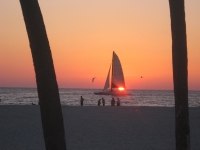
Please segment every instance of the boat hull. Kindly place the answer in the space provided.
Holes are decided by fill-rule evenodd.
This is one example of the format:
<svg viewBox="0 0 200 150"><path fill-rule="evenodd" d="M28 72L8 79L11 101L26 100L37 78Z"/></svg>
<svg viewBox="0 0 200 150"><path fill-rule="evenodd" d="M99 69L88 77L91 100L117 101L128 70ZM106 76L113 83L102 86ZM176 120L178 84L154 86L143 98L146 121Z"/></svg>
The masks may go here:
<svg viewBox="0 0 200 150"><path fill-rule="evenodd" d="M94 92L95 95L107 95L120 96L125 96L132 95L132 94L125 92L113 92L109 91L111 92Z"/></svg>

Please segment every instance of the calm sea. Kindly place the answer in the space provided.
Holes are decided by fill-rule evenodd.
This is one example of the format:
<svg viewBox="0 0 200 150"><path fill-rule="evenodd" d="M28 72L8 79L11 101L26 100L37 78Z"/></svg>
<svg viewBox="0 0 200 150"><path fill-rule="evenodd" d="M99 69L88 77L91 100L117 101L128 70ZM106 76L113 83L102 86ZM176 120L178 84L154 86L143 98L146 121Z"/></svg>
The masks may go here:
<svg viewBox="0 0 200 150"><path fill-rule="evenodd" d="M139 106L168 107L174 107L174 95L173 91L169 90L129 90L132 94L131 96L119 97L121 101L121 105L124 106ZM0 98L1 100L0 105L27 105L38 104L38 98L37 89L35 88L0 88ZM59 89L61 104L61 105L66 106L79 106L80 104L80 96L82 95L85 100L84 102L84 106L97 106L97 103L98 99L102 98L102 96L92 94L96 92L101 90L93 89L67 89L62 88L64 89ZM189 106L192 107L200 107L200 91L189 91ZM106 102L106 105L110 106L110 101L112 97L113 96L103 96Z"/></svg>

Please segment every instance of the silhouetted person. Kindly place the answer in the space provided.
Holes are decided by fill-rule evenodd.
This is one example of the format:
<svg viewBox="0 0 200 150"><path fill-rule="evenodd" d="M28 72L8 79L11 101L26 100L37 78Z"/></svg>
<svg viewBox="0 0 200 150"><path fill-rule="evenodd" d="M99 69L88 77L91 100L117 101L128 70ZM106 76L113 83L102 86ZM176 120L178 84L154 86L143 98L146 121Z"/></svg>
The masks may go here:
<svg viewBox="0 0 200 150"><path fill-rule="evenodd" d="M117 106L120 106L120 100L121 99L117 98Z"/></svg>
<svg viewBox="0 0 200 150"><path fill-rule="evenodd" d="M102 98L102 105L105 106L105 100L106 99Z"/></svg>
<svg viewBox="0 0 200 150"><path fill-rule="evenodd" d="M113 97L111 101L111 106L115 106L115 99Z"/></svg>
<svg viewBox="0 0 200 150"><path fill-rule="evenodd" d="M83 99L82 95L80 100L81 106L83 106L84 97Z"/></svg>
<svg viewBox="0 0 200 150"><path fill-rule="evenodd" d="M101 104L101 99L99 99L98 102L98 106L102 105Z"/></svg>

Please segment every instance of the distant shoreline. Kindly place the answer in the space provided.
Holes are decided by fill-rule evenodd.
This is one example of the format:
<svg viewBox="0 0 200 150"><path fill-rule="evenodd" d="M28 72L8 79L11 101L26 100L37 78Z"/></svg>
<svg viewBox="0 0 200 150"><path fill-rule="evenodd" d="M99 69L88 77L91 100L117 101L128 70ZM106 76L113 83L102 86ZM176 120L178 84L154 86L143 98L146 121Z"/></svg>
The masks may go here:
<svg viewBox="0 0 200 150"><path fill-rule="evenodd" d="M144 108L142 107L147 108L145 107L149 108L147 107L154 108L175 108L175 106L113 106L111 107L129 107L138 108L136 107ZM87 106L89 105L82 105L84 106L76 105L61 105L61 107L110 107L112 106L111 105L102 106L101 104L101 106L93 105ZM40 105L33 103L35 104L16 104L12 103L8 104L1 104L1 103L0 101L0 106L38 106ZM199 106L189 106L189 108L200 108L200 104Z"/></svg>

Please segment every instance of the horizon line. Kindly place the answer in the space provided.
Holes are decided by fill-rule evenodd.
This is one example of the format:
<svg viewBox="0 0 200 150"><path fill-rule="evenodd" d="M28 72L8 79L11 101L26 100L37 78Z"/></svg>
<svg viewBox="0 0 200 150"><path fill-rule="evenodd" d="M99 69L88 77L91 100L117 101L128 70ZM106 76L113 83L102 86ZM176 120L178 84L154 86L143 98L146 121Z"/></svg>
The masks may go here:
<svg viewBox="0 0 200 150"><path fill-rule="evenodd" d="M103 90L100 88L88 88L74 87L58 87L58 89L83 89L98 90ZM155 90L160 91L158 90L163 91L174 91L174 89L126 89L129 90L153 90L157 91ZM15 86L17 87L13 86L14 87L7 86L9 87L5 86L7 87L3 86L1 87L0 85L0 88L31 88L29 89L33 88L31 89L37 89L37 87L21 87ZM200 90L196 89L188 89L188 91L200 91Z"/></svg>

